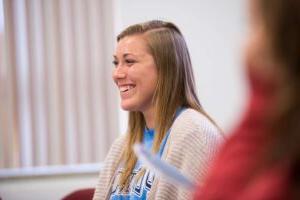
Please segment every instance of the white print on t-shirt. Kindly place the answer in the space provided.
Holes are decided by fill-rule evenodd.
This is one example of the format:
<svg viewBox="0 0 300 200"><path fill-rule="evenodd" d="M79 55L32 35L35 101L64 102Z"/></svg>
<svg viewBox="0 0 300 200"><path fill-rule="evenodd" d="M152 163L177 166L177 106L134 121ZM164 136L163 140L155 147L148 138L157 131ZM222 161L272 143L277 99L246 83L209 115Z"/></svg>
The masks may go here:
<svg viewBox="0 0 300 200"><path fill-rule="evenodd" d="M154 180L154 173L147 169L146 170L143 176L136 180L136 176L138 173L142 168L141 167L138 169L134 169L130 177L130 182L129 187L124 190L121 191L121 186L120 188L119 182L121 175L122 174L124 169L122 168L119 169L115 177L111 192L111 197L115 196L124 195L134 195L140 197L142 196L144 192L148 193L150 190Z"/></svg>

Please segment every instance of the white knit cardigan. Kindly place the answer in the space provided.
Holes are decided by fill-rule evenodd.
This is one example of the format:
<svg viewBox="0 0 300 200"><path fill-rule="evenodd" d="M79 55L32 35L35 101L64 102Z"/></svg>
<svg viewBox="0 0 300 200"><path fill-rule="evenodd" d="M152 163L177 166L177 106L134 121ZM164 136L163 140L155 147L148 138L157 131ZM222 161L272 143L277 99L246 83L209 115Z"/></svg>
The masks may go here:
<svg viewBox="0 0 300 200"><path fill-rule="evenodd" d="M177 117L170 129L170 133L162 155L162 160L164 160L178 169L186 176L198 183L201 182L206 174L210 161L216 152L219 145L223 140L223 137L219 130L202 114L192 109L186 109ZM110 194L110 190L115 173L119 166L121 160L122 152L125 142L125 136L121 136L113 144L105 160L99 176L99 180L95 190L93 200L104 200L109 199ZM191 199L192 197L193 191L174 185L161 177L156 177L149 193L147 199L153 199L157 200L164 199L177 200Z"/></svg>

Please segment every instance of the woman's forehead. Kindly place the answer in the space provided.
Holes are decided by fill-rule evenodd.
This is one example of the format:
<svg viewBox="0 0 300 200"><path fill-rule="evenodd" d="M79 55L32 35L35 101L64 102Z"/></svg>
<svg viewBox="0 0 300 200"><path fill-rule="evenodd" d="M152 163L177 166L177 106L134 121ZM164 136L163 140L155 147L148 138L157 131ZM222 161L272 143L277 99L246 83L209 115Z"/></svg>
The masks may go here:
<svg viewBox="0 0 300 200"><path fill-rule="evenodd" d="M133 35L131 36L127 36L123 38L118 42L115 53L116 55L121 54L130 54L137 55L144 54L146 51L147 53L148 46L147 48L147 43L144 36L140 35Z"/></svg>

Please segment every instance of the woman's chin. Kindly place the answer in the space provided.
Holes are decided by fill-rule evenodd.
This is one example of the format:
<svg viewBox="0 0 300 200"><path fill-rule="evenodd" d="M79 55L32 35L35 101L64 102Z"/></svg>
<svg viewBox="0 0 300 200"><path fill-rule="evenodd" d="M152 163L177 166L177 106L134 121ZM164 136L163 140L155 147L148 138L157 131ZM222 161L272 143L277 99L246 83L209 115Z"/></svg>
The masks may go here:
<svg viewBox="0 0 300 200"><path fill-rule="evenodd" d="M124 103L121 103L121 108L126 111L134 111L135 110L133 105L128 104Z"/></svg>

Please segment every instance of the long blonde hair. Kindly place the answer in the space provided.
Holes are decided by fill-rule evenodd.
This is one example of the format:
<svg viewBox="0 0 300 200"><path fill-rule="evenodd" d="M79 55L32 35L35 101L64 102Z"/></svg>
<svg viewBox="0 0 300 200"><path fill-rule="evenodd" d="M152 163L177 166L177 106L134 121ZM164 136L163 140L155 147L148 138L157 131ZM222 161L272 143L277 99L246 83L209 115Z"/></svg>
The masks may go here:
<svg viewBox="0 0 300 200"><path fill-rule="evenodd" d="M173 23L155 20L130 26L118 35L117 39L118 43L122 38L129 36L141 34L146 37L149 53L153 56L158 72L158 79L156 89L153 98L153 103L155 106L155 135L152 150L154 152L158 152L161 143L166 133L171 126L177 109L179 107L186 107L194 109L206 116L211 121L215 124L211 118L204 111L197 96L192 66L190 57L186 43L180 31ZM143 134L146 123L142 112L132 111L129 113L129 117L127 135L127 143L125 147L123 155L124 169L124 173L121 175L120 184L123 189L127 188L130 182L129 177L136 163L137 159L132 149L133 144L137 142L141 142L143 138Z"/></svg>

